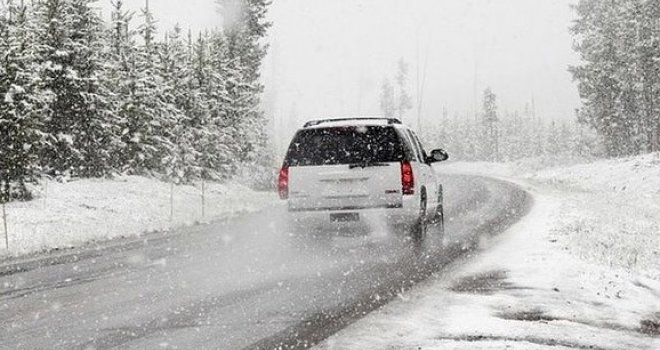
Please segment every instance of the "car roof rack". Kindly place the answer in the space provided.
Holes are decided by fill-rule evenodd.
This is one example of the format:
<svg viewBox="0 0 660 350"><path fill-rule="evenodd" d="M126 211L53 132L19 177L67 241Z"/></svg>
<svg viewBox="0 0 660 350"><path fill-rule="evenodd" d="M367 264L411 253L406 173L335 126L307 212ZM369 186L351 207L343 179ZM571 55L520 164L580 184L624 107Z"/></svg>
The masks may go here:
<svg viewBox="0 0 660 350"><path fill-rule="evenodd" d="M322 119L309 121L304 124L304 128L316 126L325 123L335 122L352 121L385 121L389 124L402 124L401 120L397 118L377 117L348 117L346 118Z"/></svg>

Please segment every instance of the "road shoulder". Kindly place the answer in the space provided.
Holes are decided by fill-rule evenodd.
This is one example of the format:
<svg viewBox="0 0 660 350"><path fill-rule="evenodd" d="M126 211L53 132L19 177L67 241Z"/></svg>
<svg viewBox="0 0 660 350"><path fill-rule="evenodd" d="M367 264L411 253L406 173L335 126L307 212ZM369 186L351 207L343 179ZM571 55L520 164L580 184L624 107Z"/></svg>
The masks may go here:
<svg viewBox="0 0 660 350"><path fill-rule="evenodd" d="M653 329L660 310L660 285L658 281L623 270L585 261L576 257L563 247L554 229L562 212L563 198L533 186L535 205L527 216L505 233L484 243L475 258L454 265L453 272L430 280L413 291L375 312L320 344L317 349L374 349L393 348L450 349L499 348L540 349L547 348L622 349L649 349L660 345Z"/></svg>
<svg viewBox="0 0 660 350"><path fill-rule="evenodd" d="M5 232L1 232L0 259L27 257L31 254L69 249L119 238L142 236L147 233L162 232L233 217L249 212L255 212L273 204L277 201L275 192L258 192L237 183L214 183L175 185L153 178L136 176L120 176L112 179L80 179L68 182L46 181L32 188L35 199L24 202L11 202L6 205L7 247L4 240Z"/></svg>
<svg viewBox="0 0 660 350"><path fill-rule="evenodd" d="M233 220L257 214L277 205L275 201L264 201L262 208L254 207L249 210L233 212L229 215L219 215L214 218L201 222L188 223L156 231L147 231L140 233L110 237L103 237L80 243L69 247L44 250L16 256L0 256L0 277L21 273L48 266L76 263L83 260L106 256L114 252L124 252L129 250L136 249L162 241L177 239L200 232L205 232L205 228L216 226L220 223L230 222Z"/></svg>

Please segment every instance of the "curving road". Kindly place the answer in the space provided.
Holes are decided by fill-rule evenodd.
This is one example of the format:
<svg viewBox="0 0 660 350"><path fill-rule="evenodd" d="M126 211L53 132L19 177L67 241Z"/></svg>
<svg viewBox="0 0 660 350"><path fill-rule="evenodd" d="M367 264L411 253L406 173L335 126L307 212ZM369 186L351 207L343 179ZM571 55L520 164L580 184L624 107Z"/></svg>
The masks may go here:
<svg viewBox="0 0 660 350"><path fill-rule="evenodd" d="M429 230L429 237L422 246L412 244L396 234L376 232L368 236L342 237L302 237L288 235L280 222L285 212L282 206L225 222L199 226L168 235L153 235L144 240L117 242L100 248L10 265L0 265L0 349L252 349L305 348L328 336L390 300L455 259L469 253L483 236L497 234L524 215L531 203L530 196L514 185L486 178L462 176L442 176L445 189L446 233L444 238Z"/></svg>

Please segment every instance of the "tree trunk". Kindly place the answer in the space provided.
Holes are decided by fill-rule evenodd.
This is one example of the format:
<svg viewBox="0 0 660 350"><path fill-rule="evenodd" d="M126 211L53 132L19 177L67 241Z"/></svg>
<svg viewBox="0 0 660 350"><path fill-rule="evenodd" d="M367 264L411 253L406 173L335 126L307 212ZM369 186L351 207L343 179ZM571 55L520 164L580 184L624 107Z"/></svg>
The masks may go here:
<svg viewBox="0 0 660 350"><path fill-rule="evenodd" d="M5 245L8 252L9 249L9 244L7 223L6 208L6 204L3 200L2 206L2 210L3 224L5 240Z"/></svg>
<svg viewBox="0 0 660 350"><path fill-rule="evenodd" d="M174 201L174 183L175 182L171 181L170 188L170 216L169 221L173 223L174 207L173 209Z"/></svg>
<svg viewBox="0 0 660 350"><path fill-rule="evenodd" d="M202 213L202 218L206 217L205 216L205 181L202 177L202 191L201 195Z"/></svg>

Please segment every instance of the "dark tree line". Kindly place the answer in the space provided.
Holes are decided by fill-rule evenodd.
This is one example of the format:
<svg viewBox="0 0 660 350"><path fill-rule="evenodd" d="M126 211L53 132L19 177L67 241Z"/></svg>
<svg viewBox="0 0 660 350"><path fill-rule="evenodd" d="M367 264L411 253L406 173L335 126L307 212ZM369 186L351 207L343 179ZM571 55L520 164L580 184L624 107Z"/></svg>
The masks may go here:
<svg viewBox="0 0 660 350"><path fill-rule="evenodd" d="M484 97L484 109L476 120L443 118L441 123L426 133L446 143L448 148L461 159L472 160L513 160L521 158L561 153L569 155L619 157L660 151L660 0L580 0L574 8L578 18L570 29L575 39L574 48L583 62L569 69L578 84L579 92L583 103L577 114L577 123L544 123L536 118L530 118L529 114L507 113L503 118L494 113L490 99L493 95L486 91ZM457 132L447 133L448 128Z"/></svg>
<svg viewBox="0 0 660 350"><path fill-rule="evenodd" d="M193 34L178 27L157 34L156 21L147 7L137 15L126 10L120 0L113 1L111 21L104 21L94 7L94 0L0 0L0 201L29 197L25 184L37 180L44 175L59 177L100 177L124 174L160 176L175 182L185 182L197 179L224 179L233 176L248 163L253 171L269 162L264 114L259 107L263 87L260 82L259 69L267 48L261 41L270 25L265 18L268 0L221 0L218 5L233 8L233 18L222 29Z"/></svg>
<svg viewBox="0 0 660 350"><path fill-rule="evenodd" d="M407 90L408 77L409 73L409 67L405 60L402 57L397 63L397 72L394 80L397 85L393 86L389 79L385 78L382 84L379 98L380 100L380 107L383 116L388 118L395 117L404 120L408 111L413 107L411 97Z"/></svg>
<svg viewBox="0 0 660 350"><path fill-rule="evenodd" d="M603 141L603 145L608 156L625 156L660 150L660 0L580 0L574 8L578 17L571 30L575 38L575 49L580 55L583 63L571 68L584 104L579 113L579 120L594 128Z"/></svg>
<svg viewBox="0 0 660 350"><path fill-rule="evenodd" d="M573 157L596 157L602 155L601 149L598 138L591 129L575 122L569 121L545 121L515 112L510 112L502 116L497 123L498 133L497 140L487 139L484 135L483 123L470 117L446 116L425 127L421 134L428 145L437 145L446 149L454 160L473 161L514 161L528 158L547 157L561 159L567 159ZM497 148L492 148L493 142L497 142Z"/></svg>
<svg viewBox="0 0 660 350"><path fill-rule="evenodd" d="M580 55L581 63L569 68L577 84L583 105L577 112L577 123L542 122L528 113L505 113L504 117L493 113L495 96L487 91L484 95L484 110L475 118L444 118L426 132L428 137L446 144L448 149L461 159L472 160L512 160L560 152L581 156L598 156L619 157L660 151L660 0L580 0L574 7L577 18L570 30L574 37L574 49Z"/></svg>
<svg viewBox="0 0 660 350"><path fill-rule="evenodd" d="M527 158L542 157L561 158L602 156L600 138L588 127L573 121L544 121L536 115L533 107L528 104L522 114L518 111L502 113L498 111L496 94L489 88L484 91L482 110L476 117L455 115L451 118L446 110L445 112L422 130L422 135L429 145L440 145L450 153L453 159L469 161L514 161Z"/></svg>

